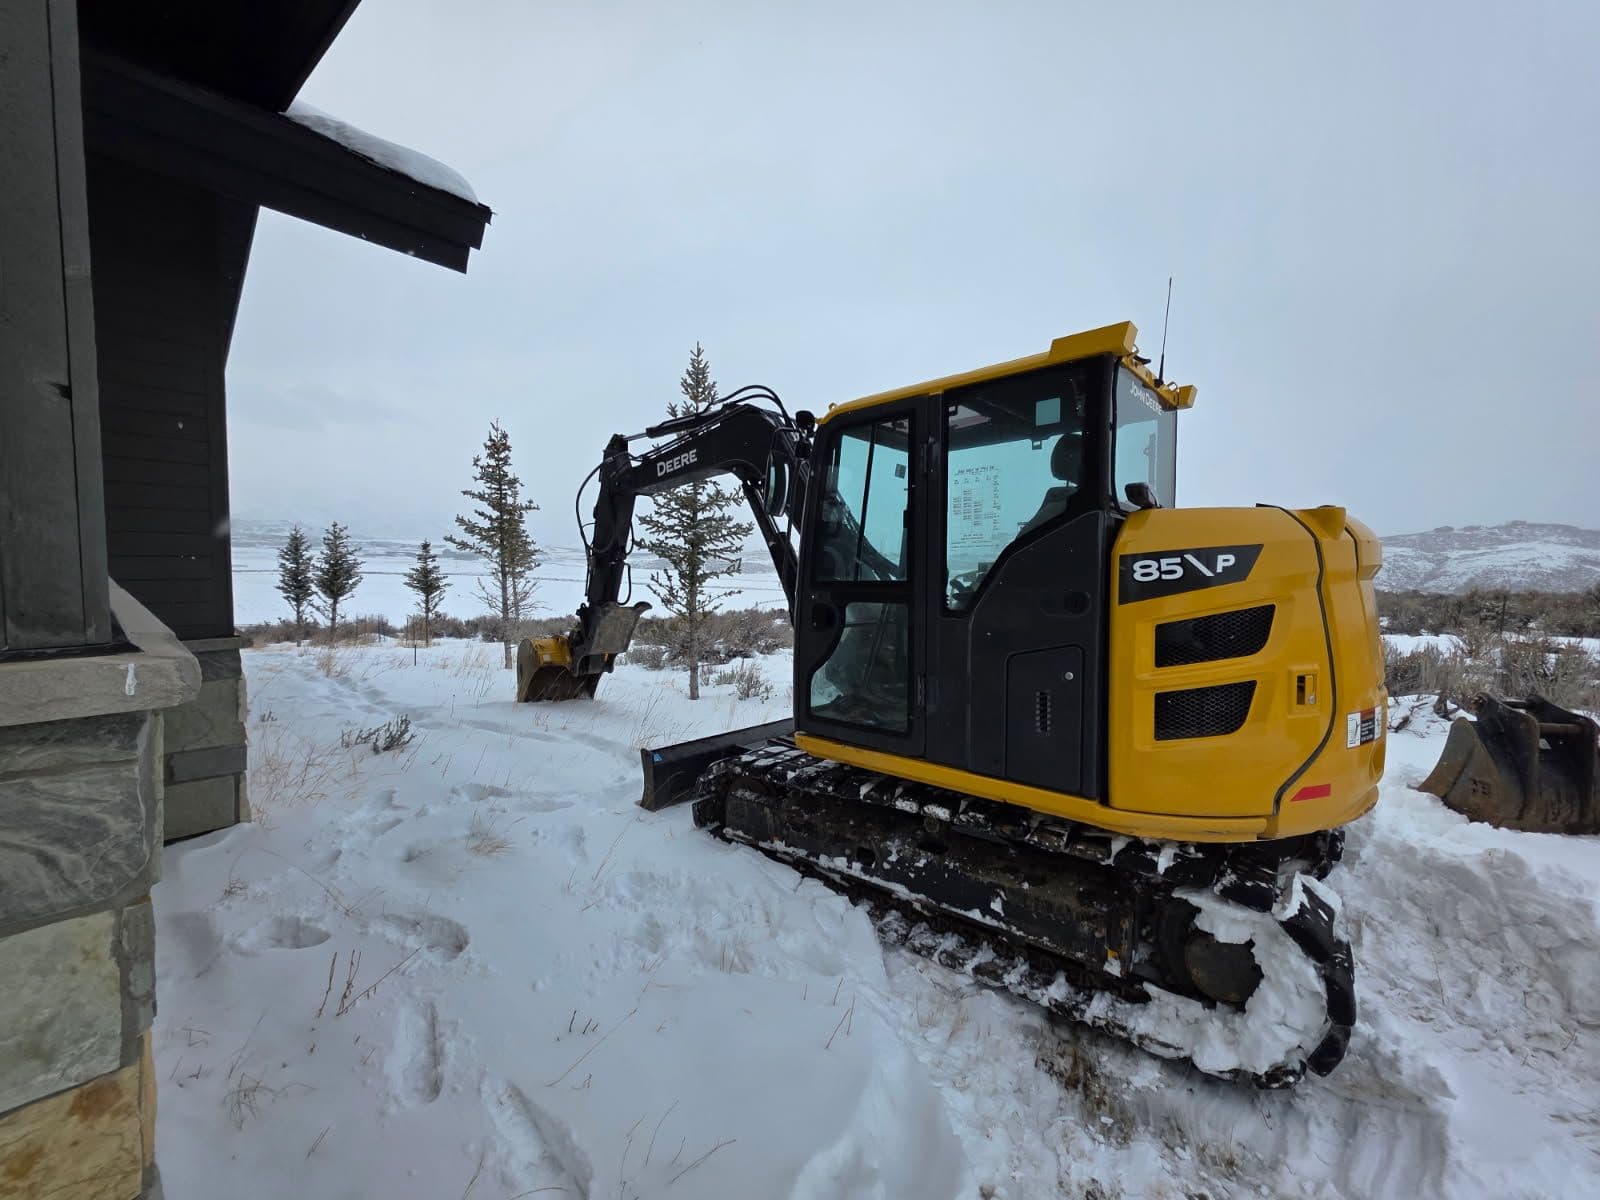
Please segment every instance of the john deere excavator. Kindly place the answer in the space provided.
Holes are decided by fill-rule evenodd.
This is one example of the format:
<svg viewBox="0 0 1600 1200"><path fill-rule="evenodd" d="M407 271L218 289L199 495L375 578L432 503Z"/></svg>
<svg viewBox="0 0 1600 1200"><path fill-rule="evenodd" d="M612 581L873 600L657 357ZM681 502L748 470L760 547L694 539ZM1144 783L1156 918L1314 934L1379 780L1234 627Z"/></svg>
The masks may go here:
<svg viewBox="0 0 1600 1200"><path fill-rule="evenodd" d="M1215 1075L1281 1088L1341 1061L1356 1014L1352 964L1335 894L1321 881L1340 858L1343 826L1375 804L1384 760L1386 699L1372 580L1380 567L1380 542L1342 508L1175 509L1176 421L1196 392L1161 381L1135 349L1135 326L1126 322L1054 340L1047 352L791 417L770 389L745 388L707 409L609 440L599 466L585 600L571 634L521 644L517 696L532 701L590 696L627 646L646 604L622 602L635 498L725 474L743 489L787 595L795 633L793 720L643 752L647 809L690 800L696 825L794 866L870 906L881 935L970 976Z"/></svg>

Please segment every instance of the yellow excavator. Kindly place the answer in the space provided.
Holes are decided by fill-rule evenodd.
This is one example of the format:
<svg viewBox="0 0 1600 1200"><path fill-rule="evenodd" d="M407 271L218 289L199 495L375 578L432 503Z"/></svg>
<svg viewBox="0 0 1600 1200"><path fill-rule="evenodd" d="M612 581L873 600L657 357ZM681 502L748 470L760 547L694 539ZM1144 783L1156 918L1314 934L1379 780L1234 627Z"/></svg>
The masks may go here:
<svg viewBox="0 0 1600 1200"><path fill-rule="evenodd" d="M1121 323L1057 339L1046 352L792 416L769 388L742 388L715 405L609 441L599 464L585 601L570 635L525 641L518 650L518 699L541 702L590 696L627 647L646 603L622 603L635 499L725 474L742 488L787 594L795 634L793 719L642 752L647 809L691 801L696 825L785 862L868 905L883 939L1209 1074L1280 1088L1341 1061L1356 1017L1353 967L1335 893L1322 881L1342 855L1342 827L1375 804L1384 763L1386 696L1373 584L1381 543L1341 507L1175 508L1176 423L1196 389L1164 382L1136 350L1134 325Z"/></svg>

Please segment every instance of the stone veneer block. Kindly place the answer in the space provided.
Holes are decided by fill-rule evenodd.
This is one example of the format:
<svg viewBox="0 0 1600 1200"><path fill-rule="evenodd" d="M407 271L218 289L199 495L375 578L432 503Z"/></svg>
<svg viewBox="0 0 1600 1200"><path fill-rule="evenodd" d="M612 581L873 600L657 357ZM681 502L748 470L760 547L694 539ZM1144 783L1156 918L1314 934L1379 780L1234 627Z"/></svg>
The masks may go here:
<svg viewBox="0 0 1600 1200"><path fill-rule="evenodd" d="M195 700L165 712L165 742L169 752L237 745L243 744L247 738L241 709L243 690L241 678L207 680L202 684Z"/></svg>
<svg viewBox="0 0 1600 1200"><path fill-rule="evenodd" d="M0 728L0 934L63 915L118 905L147 892L159 869L157 832L161 798L162 739L159 714L132 713Z"/></svg>
<svg viewBox="0 0 1600 1200"><path fill-rule="evenodd" d="M153 1172L154 1074L148 1037L135 1064L0 1116L0 1200L136 1200Z"/></svg>
<svg viewBox="0 0 1600 1200"><path fill-rule="evenodd" d="M190 782L167 784L165 790L163 839L168 842L234 825L239 821L239 776L223 776Z"/></svg>
<svg viewBox="0 0 1600 1200"><path fill-rule="evenodd" d="M155 929L152 903L147 899L120 911L118 922L118 936L115 953L121 971L123 1023L121 1065L129 1065L138 1052L140 1041L153 1025L156 1001L155 993L154 952Z"/></svg>
<svg viewBox="0 0 1600 1200"><path fill-rule="evenodd" d="M116 956L117 913L104 912L44 926L0 939L0 1059L0 1113L117 1069L124 1060L122 974Z"/></svg>

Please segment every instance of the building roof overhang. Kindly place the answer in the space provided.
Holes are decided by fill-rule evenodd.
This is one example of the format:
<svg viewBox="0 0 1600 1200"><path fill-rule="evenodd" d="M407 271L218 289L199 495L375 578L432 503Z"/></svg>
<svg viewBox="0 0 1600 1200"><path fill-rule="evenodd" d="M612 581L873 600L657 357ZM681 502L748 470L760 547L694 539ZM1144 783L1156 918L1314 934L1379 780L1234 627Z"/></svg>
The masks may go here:
<svg viewBox="0 0 1600 1200"><path fill-rule="evenodd" d="M267 207L459 271L466 271L470 251L479 247L492 213L487 207L454 192L419 181L283 114L151 69L114 54L86 46L82 59L85 149L198 184L234 200Z"/></svg>

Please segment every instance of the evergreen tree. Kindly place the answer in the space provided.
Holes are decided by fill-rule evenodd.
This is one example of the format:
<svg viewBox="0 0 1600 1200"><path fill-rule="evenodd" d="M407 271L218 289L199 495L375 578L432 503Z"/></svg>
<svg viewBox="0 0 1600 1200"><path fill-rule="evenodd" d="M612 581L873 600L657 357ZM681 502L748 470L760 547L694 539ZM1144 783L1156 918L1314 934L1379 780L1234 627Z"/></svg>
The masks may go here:
<svg viewBox="0 0 1600 1200"><path fill-rule="evenodd" d="M522 498L522 482L512 471L510 437L496 421L492 423L481 455L473 456L474 477L479 486L461 493L478 504L471 516L456 516L461 535L446 536L447 544L488 559L492 570L487 581L480 583L479 593L498 620L506 669L513 667L513 641L518 623L531 611L533 587L532 572L539 564L538 549L527 532L525 516L539 506Z"/></svg>
<svg viewBox="0 0 1600 1200"><path fill-rule="evenodd" d="M424 644L431 645L431 621L438 611L442 596L449 586L427 539L420 544L415 567L404 575L405 585L417 594L423 624Z"/></svg>
<svg viewBox="0 0 1600 1200"><path fill-rule="evenodd" d="M352 595L362 580L362 565L356 554L357 548L350 542L347 529L335 521L325 533L322 540L322 551L315 564L313 572L313 583L321 598L321 606L329 620L329 642L336 640L338 616L341 603Z"/></svg>
<svg viewBox="0 0 1600 1200"><path fill-rule="evenodd" d="M297 523L291 530L285 545L278 551L279 573L277 589L291 607L294 615L297 645L304 639L305 616L316 594L313 578L314 562L309 540L301 527Z"/></svg>
<svg viewBox="0 0 1600 1200"><path fill-rule="evenodd" d="M713 580L738 573L742 565L738 555L755 526L734 516L744 503L741 493L728 491L713 483L700 480L655 497L652 512L639 518L645 534L639 545L665 562L663 570L651 574L649 586L664 608L676 617L683 655L689 674L689 698L698 699L706 617L734 590L713 597L706 586ZM668 405L668 416L675 417L703 410L716 402L718 395L703 348L697 343L679 385L684 399Z"/></svg>

